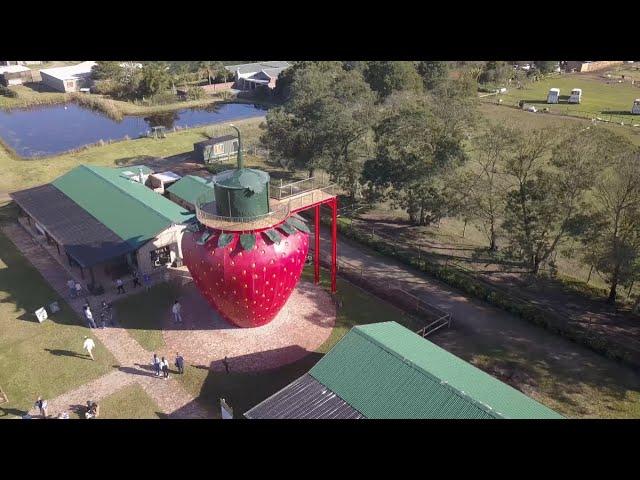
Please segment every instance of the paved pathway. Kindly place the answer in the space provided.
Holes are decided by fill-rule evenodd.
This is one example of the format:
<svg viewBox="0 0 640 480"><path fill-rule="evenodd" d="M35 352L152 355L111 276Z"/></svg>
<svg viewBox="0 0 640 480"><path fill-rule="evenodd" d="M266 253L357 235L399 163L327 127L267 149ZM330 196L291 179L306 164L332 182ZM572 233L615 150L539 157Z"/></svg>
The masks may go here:
<svg viewBox="0 0 640 480"><path fill-rule="evenodd" d="M93 329L91 333L100 340L105 347L110 350L119 364L118 370L108 374L54 399L49 399L49 415L56 415L59 411L69 409L73 405L82 405L89 399L97 400L134 382L138 383L157 404L161 411L171 417L184 418L213 418L213 413L206 410L195 401L173 377L166 380L157 378L147 370L151 360L149 353L145 350L122 328L111 327L103 329ZM83 322L82 307L84 299L70 298L66 283L70 275L57 260L22 227L17 223L4 226L3 231L16 245L61 297L64 297Z"/></svg>

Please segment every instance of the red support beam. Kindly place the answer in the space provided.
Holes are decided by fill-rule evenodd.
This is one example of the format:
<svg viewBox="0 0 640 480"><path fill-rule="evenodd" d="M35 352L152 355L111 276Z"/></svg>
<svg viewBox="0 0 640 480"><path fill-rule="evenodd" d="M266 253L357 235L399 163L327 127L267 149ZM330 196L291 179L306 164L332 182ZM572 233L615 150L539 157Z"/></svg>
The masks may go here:
<svg viewBox="0 0 640 480"><path fill-rule="evenodd" d="M314 264L314 283L317 284L320 282L320 205L315 205L315 226L314 233L315 237Z"/></svg>
<svg viewBox="0 0 640 480"><path fill-rule="evenodd" d="M336 294L337 288L336 280L337 274L337 216L338 200L336 196L332 203L332 232L331 245L332 249L331 276L331 292Z"/></svg>

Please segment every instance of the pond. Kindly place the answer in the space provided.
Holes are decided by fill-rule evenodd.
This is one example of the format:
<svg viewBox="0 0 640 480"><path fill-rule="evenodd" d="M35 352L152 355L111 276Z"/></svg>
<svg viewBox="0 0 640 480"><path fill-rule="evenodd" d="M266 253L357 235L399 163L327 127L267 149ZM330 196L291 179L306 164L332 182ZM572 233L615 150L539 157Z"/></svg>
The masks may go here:
<svg viewBox="0 0 640 480"><path fill-rule="evenodd" d="M225 104L215 104L201 109L186 109L145 116L125 116L123 120L116 121L99 112L81 107L73 103L6 111L0 109L0 138L21 157L30 158L58 154L100 141L117 140L123 139L127 136L133 139L145 134L152 127L161 125L169 129L176 127L194 127L265 115L266 107L250 104L229 103Z"/></svg>

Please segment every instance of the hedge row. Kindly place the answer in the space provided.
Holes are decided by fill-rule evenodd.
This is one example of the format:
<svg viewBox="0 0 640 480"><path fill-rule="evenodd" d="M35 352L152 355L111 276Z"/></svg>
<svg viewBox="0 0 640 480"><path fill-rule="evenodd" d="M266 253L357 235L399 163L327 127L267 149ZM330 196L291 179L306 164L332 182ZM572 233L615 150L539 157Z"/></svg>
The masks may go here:
<svg viewBox="0 0 640 480"><path fill-rule="evenodd" d="M640 367L640 352L628 348L605 338L600 334L595 334L587 329L574 324L569 324L566 319L557 316L523 301L516 299L501 291L493 288L459 269L451 266L443 266L418 257L408 249L397 248L381 239L363 232L356 228L349 228L343 222L338 221L338 231L344 236L369 247L380 254L394 258L405 264L418 270L429 274L441 281L474 297L480 299L573 341L584 345L599 353L603 354L610 358L627 363L635 367ZM323 223L330 223L329 219L322 218Z"/></svg>

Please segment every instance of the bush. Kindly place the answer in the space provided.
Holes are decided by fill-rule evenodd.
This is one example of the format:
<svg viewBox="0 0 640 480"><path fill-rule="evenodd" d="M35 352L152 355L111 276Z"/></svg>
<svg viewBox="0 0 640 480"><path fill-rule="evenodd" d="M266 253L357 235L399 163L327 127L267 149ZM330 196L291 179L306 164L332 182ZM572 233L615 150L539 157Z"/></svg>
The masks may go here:
<svg viewBox="0 0 640 480"><path fill-rule="evenodd" d="M187 93L187 99L190 100L198 100L203 98L206 96L205 92L202 88L195 86L194 88L193 86L188 88Z"/></svg>
<svg viewBox="0 0 640 480"><path fill-rule="evenodd" d="M11 98L17 98L18 94L13 90L3 85L0 85L0 95Z"/></svg>

